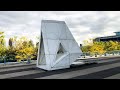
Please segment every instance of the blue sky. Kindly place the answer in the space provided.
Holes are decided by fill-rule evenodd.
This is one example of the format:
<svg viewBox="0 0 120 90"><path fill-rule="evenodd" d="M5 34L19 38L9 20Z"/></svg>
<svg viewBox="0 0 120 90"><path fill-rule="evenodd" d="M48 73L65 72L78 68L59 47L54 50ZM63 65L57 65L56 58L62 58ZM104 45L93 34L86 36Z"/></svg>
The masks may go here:
<svg viewBox="0 0 120 90"><path fill-rule="evenodd" d="M22 36L26 36L31 39L35 42L36 42L36 36L39 36L40 34L41 20L56 20L65 21L73 35L78 43L78 44L83 43L83 40L88 40L86 39L93 38L103 36L116 35L112 32L120 31L120 12L118 11L0 11L0 31L4 31L6 36L6 40L8 40L8 38L15 36L21 37Z"/></svg>

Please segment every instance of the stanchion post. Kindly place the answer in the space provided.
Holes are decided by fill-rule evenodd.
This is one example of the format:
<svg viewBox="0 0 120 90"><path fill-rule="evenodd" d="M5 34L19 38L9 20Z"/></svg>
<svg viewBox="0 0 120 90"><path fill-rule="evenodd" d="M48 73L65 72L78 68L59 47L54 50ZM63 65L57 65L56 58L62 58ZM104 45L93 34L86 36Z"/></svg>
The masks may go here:
<svg viewBox="0 0 120 90"><path fill-rule="evenodd" d="M6 65L6 59L4 55L3 57L4 65Z"/></svg>

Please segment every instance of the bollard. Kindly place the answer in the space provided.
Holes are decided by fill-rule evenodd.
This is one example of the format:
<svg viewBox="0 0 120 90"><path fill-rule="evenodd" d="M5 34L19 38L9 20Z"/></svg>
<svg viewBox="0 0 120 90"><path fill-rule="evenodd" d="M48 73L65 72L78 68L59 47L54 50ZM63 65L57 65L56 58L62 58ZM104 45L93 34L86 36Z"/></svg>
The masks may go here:
<svg viewBox="0 0 120 90"><path fill-rule="evenodd" d="M4 55L3 57L4 65L6 65L6 59Z"/></svg>
<svg viewBox="0 0 120 90"><path fill-rule="evenodd" d="M107 56L105 52L104 56Z"/></svg>
<svg viewBox="0 0 120 90"><path fill-rule="evenodd" d="M27 61L29 61L26 63L30 64L31 63L30 56L29 56Z"/></svg>
<svg viewBox="0 0 120 90"><path fill-rule="evenodd" d="M28 64L30 64L30 59L28 59Z"/></svg>
<svg viewBox="0 0 120 90"><path fill-rule="evenodd" d="M85 59L85 54L84 57Z"/></svg>
<svg viewBox="0 0 120 90"><path fill-rule="evenodd" d="M97 57L97 54L95 54L95 57Z"/></svg>
<svg viewBox="0 0 120 90"><path fill-rule="evenodd" d="M114 57L114 53L113 51L113 55Z"/></svg>

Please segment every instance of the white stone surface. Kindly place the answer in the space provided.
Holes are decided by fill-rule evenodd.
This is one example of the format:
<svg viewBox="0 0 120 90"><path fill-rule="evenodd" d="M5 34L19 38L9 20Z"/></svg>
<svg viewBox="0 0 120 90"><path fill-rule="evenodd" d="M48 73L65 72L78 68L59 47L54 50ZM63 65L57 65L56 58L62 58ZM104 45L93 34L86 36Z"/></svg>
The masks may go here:
<svg viewBox="0 0 120 90"><path fill-rule="evenodd" d="M82 53L79 47L72 34L68 28L65 22L63 21L47 20L42 20L41 27L41 35L42 35L40 39L39 51L38 52L37 67L40 68L47 70L55 70L60 69L69 68L70 66ZM40 57L44 57L43 59ZM43 39L43 43L42 41Z"/></svg>

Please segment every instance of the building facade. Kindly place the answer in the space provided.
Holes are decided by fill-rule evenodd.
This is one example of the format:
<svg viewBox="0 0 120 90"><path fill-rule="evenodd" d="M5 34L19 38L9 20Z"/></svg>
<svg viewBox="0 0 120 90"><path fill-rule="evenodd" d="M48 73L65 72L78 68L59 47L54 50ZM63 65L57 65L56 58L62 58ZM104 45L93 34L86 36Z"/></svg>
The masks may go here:
<svg viewBox="0 0 120 90"><path fill-rule="evenodd" d="M95 38L94 41L99 41L97 42L104 41L102 42L111 41L116 41L120 42L120 32L113 32L117 35L112 36L102 37Z"/></svg>

